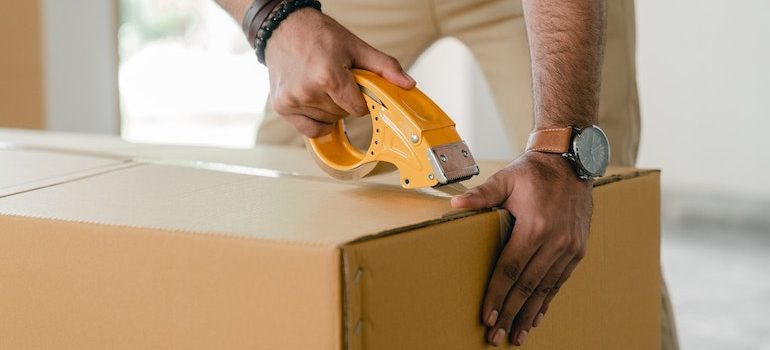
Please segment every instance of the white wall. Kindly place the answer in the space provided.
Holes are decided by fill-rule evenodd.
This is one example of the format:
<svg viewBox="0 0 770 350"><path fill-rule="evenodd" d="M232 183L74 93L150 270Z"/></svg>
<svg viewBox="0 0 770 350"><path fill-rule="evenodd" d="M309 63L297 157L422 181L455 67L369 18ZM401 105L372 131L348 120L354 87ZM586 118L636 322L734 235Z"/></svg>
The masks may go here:
<svg viewBox="0 0 770 350"><path fill-rule="evenodd" d="M770 79L770 1L762 0L721 1L713 0L636 0L637 18L638 75L643 125L639 166L663 169L663 190L678 192L697 192L709 195L739 196L762 200L770 199ZM452 40L436 44L416 65L414 72L421 87L454 118L475 154L483 158L510 159L511 155L500 150L505 149L497 117L479 71L472 63L469 52Z"/></svg>
<svg viewBox="0 0 770 350"><path fill-rule="evenodd" d="M636 4L638 21L638 72L643 121L643 132L639 165L663 168L664 188L735 194L762 199L770 199L770 98L770 1L760 0L722 1L712 0L638 0Z"/></svg>
<svg viewBox="0 0 770 350"><path fill-rule="evenodd" d="M54 130L118 134L119 129L119 109L117 89L117 1L93 0L42 0L42 5L44 56L45 112L48 129Z"/></svg>

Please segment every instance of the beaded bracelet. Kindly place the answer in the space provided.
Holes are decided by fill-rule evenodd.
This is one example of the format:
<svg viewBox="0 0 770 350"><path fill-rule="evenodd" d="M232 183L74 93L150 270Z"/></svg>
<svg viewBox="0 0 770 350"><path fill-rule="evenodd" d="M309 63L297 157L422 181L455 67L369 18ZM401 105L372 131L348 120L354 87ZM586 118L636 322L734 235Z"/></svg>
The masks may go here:
<svg viewBox="0 0 770 350"><path fill-rule="evenodd" d="M262 24L258 33L254 44L256 51L257 58L260 63L265 64L265 51L267 43L273 32L277 29L281 22L285 19L292 13L302 8L311 7L321 11L321 3L317 0L288 0L279 5Z"/></svg>

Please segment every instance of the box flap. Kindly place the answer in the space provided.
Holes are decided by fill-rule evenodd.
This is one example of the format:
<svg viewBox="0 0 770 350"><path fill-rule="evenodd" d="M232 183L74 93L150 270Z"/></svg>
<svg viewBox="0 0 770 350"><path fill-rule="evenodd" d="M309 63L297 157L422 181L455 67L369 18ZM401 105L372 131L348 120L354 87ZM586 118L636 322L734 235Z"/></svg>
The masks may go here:
<svg viewBox="0 0 770 350"><path fill-rule="evenodd" d="M103 171L102 165L125 162L121 157L132 157L139 165L132 163L130 168L38 190L0 199L0 213L114 225L224 234L263 239L325 245L336 245L440 222L453 212L446 197L439 197L401 188L396 173L379 174L357 182L343 182L330 178L317 167L307 151L301 148L275 147L259 147L248 150L233 150L204 147L171 146L134 144L110 138L54 134L0 130L0 139L24 143L25 147L48 148L62 147L63 153L54 155L53 151L22 150L15 156L29 164L30 173L19 172L14 178L49 177L45 171L49 165L57 175L71 166L78 170L90 167ZM495 172L505 166L505 162L479 161L482 174L466 182L467 186L478 185ZM600 185L614 179L636 176L639 170L611 168L609 173L615 175L596 183ZM112 159L78 154L94 150L97 146ZM34 170L32 164L47 164L40 170Z"/></svg>
<svg viewBox="0 0 770 350"><path fill-rule="evenodd" d="M68 181L125 167L130 165L128 159L116 157L100 157L77 154L65 154L38 150L22 149L0 146L0 162L3 166L0 172L0 197L7 196Z"/></svg>
<svg viewBox="0 0 770 350"><path fill-rule="evenodd" d="M334 245L379 232L438 218L451 209L448 200L388 186L359 184L346 184L295 178L277 178L224 173L190 168L156 165L139 166L0 199L0 213L13 215L59 219L114 225L224 234L266 239L316 244Z"/></svg>

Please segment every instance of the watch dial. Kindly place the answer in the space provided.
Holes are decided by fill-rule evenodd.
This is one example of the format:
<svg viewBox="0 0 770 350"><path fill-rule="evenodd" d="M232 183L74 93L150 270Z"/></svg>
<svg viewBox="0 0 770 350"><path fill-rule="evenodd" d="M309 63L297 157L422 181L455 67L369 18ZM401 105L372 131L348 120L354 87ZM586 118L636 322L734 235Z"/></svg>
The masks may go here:
<svg viewBox="0 0 770 350"><path fill-rule="evenodd" d="M610 154L608 141L603 131L597 127L592 126L582 129L575 139L574 143L575 152L580 164L589 175L594 176L602 176L606 170L607 165L609 161Z"/></svg>

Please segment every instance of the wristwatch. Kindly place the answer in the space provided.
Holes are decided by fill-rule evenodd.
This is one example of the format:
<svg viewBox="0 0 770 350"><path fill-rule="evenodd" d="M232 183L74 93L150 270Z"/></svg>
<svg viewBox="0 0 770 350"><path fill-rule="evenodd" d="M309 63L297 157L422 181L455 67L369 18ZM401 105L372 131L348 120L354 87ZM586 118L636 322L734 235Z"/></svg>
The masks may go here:
<svg viewBox="0 0 770 350"><path fill-rule="evenodd" d="M604 175L610 159L610 146L606 135L602 129L594 125L582 128L570 127L536 130L530 134L526 151L531 151L560 154L571 162L581 180L589 180Z"/></svg>

